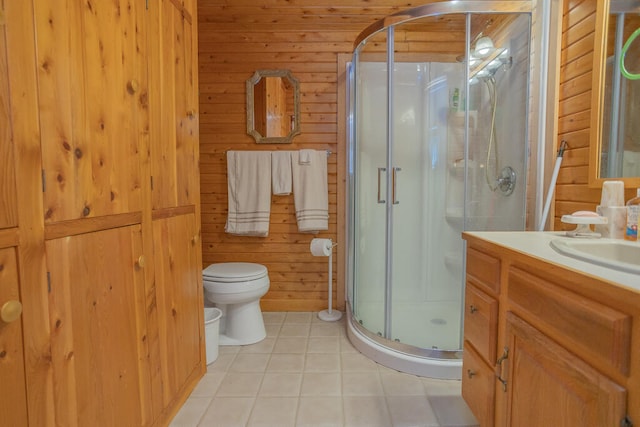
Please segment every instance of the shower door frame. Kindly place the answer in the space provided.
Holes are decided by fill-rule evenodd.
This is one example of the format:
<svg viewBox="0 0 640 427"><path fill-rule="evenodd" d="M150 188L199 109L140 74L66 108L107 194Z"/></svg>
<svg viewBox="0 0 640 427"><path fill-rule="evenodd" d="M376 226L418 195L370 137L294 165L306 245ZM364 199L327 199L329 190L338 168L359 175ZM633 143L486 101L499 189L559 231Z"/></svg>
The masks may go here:
<svg viewBox="0 0 640 427"><path fill-rule="evenodd" d="M470 49L470 17L474 14L525 14L532 15L533 2L528 0L520 1L466 1L433 3L397 13L368 27L359 35L354 44L353 61L347 75L347 92L349 100L347 106L349 118L347 129L347 163L350 169L354 167L357 155L354 151L355 129L353 106L357 97L355 85L353 80L357 70L359 46L372 35L381 31L387 30L387 70L388 88L387 107L388 111L387 146L387 170L392 167L393 131L392 113L393 89L392 85L394 56L393 51L393 30L395 26L414 19L440 15L464 14L466 23L465 50L468 56ZM384 354L377 359L373 354L356 345L365 354L377 361L391 367L424 376L424 370L418 367L406 369L405 359L396 364L390 359L389 352L400 354L400 359L415 357L419 359L427 359L439 364L461 363L462 350L449 350L421 348L384 338L366 329L355 320L351 305L356 297L357 290L355 285L353 248L354 242L353 188L356 184L350 179L357 179L355 173L348 172L347 207L348 216L346 226L349 243L346 255L347 304L349 333L360 334L384 349ZM385 238L385 317L384 324L386 338L391 330L391 259L390 255L392 240L392 203L387 203ZM469 66L464 70L465 80L465 93L469 92ZM465 131L465 155L468 155L468 131ZM387 188L389 192L391 187L391 174L387 173ZM468 112L465 116L465 129L468 129ZM459 304L464 307L464 294ZM460 322L460 336L462 337L462 322ZM428 368L426 375L432 376ZM462 338L460 344L462 348Z"/></svg>

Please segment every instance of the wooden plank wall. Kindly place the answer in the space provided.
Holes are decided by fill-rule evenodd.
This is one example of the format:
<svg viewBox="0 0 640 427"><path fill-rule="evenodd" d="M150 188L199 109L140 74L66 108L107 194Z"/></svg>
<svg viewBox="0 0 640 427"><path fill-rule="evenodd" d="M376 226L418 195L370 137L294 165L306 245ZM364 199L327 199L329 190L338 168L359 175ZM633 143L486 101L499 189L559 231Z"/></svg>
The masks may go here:
<svg viewBox="0 0 640 427"><path fill-rule="evenodd" d="M270 230L267 238L234 236L224 233L227 209L226 150L295 150L306 148L331 151L329 158L329 177L330 229L318 235L338 242L334 255L334 305L343 308L344 282L339 260L344 259L343 225L344 217L344 179L343 175L345 156L344 135L339 134L338 101L338 58L351 53L358 34L375 21L398 11L425 4L424 0L419 2L395 0L344 0L339 2L324 0L263 0L257 6L254 0L200 0L198 4L200 107L200 139L203 264L235 261L256 262L268 266L271 283L270 291L260 300L263 311L314 311L327 308L327 258L310 256L309 243L314 236L297 232L292 196L272 196ZM257 144L246 132L245 82L258 69L289 69L300 82L301 98L301 134L295 137L292 144ZM440 59L453 61L464 49L464 34L460 31L459 44L452 40L450 25L458 26L457 18L433 18L431 25L422 25L416 36L397 34L395 47L397 52L436 52ZM369 46L369 52L382 52L385 48L384 43Z"/></svg>
<svg viewBox="0 0 640 427"><path fill-rule="evenodd" d="M344 284L338 280L338 258L344 256L344 242L338 241L337 218L344 205L338 202L338 156L344 156L344 146L338 146L337 121L337 55L352 52L355 39L360 32L376 20L417 3L397 0L380 0L373 5L367 0L346 0L338 3L325 0L302 0L298 1L266 0L257 5L255 0L200 0L198 4L199 34L200 124L203 261L204 266L214 262L242 261L262 263L268 268L271 281L270 290L261 301L263 311L317 311L327 307L328 258L310 256L309 245L313 235L298 233L292 196L272 196L270 232L267 238L234 236L224 233L227 209L226 150L295 150L306 148L332 151L328 159L330 228L316 237L331 238L339 243L334 252L333 281L343 288ZM245 81L258 69L289 69L300 82L301 98L301 134L295 137L292 144L257 144L246 132ZM342 306L334 290L334 307Z"/></svg>
<svg viewBox="0 0 640 427"><path fill-rule="evenodd" d="M564 139L568 144L556 185L554 229L559 230L573 229L574 225L567 225L560 222L561 216L579 210L587 210L594 211L600 200L601 188L589 188L588 181L592 83L592 74L595 37L596 5L598 0L564 0L563 5L562 42L560 73L560 81L557 143ZM628 189L625 193L625 200L632 198L633 189Z"/></svg>

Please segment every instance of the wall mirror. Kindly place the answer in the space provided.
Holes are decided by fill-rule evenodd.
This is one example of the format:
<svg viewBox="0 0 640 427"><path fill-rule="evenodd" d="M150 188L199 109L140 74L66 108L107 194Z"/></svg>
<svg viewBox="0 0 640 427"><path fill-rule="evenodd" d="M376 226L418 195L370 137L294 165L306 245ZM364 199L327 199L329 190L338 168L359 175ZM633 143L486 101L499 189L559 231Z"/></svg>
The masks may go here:
<svg viewBox="0 0 640 427"><path fill-rule="evenodd" d="M640 0L607 0L597 2L593 79L589 182L594 186L600 186L603 180L612 178L624 180L626 187L640 187L640 78L640 38L637 31L640 27Z"/></svg>
<svg viewBox="0 0 640 427"><path fill-rule="evenodd" d="M247 133L255 138L256 143L291 143L294 136L300 133L299 88L299 83L289 70L258 70L246 82L247 126Z"/></svg>

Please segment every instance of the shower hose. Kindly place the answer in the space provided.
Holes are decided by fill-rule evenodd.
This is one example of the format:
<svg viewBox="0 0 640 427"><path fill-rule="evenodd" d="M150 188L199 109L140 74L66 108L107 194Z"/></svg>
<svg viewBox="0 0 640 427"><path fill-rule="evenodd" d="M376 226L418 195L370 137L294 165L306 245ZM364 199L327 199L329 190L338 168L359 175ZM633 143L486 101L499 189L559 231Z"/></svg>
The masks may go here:
<svg viewBox="0 0 640 427"><path fill-rule="evenodd" d="M640 28L637 28L631 35L624 45L621 52L620 65L620 69L623 76L630 80L640 80L640 73L631 73L626 69L625 62L625 58L626 54L630 47L632 42L640 35Z"/></svg>
<svg viewBox="0 0 640 427"><path fill-rule="evenodd" d="M487 149L487 153L485 165L485 179L487 184L492 192L495 192L499 185L497 181L499 164L498 159L498 144L495 129L495 125L497 97L496 91L495 80L493 75L485 80L488 89L491 105L492 103L492 114L490 131L489 144ZM493 182L489 177L489 164L492 146L493 146L495 153L494 175Z"/></svg>

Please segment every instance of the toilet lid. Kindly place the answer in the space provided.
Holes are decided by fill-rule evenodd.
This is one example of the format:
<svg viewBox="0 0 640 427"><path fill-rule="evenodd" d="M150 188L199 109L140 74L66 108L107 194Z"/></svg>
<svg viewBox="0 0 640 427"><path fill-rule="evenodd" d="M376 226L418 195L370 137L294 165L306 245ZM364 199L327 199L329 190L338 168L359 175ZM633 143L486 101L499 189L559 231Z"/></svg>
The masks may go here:
<svg viewBox="0 0 640 427"><path fill-rule="evenodd" d="M203 270L203 279L208 280L222 282L236 282L256 280L266 276L267 274L267 268L261 264L238 262L233 262L229 263L220 263L212 264Z"/></svg>

